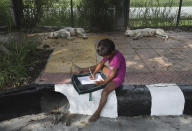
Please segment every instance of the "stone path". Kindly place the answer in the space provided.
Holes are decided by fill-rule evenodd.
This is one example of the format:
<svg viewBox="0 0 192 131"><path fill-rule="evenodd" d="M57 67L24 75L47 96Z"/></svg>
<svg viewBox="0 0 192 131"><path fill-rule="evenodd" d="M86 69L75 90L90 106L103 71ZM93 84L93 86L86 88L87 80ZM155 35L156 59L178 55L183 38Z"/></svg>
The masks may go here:
<svg viewBox="0 0 192 131"><path fill-rule="evenodd" d="M96 122L94 123L89 123L88 125L84 125L79 122L88 118L86 117L88 116L74 115L71 123L70 126L67 123L65 117L67 116L64 114L48 114L42 113L42 114L26 116L21 117L10 120L4 121L0 123L0 130L5 131L13 131L17 130L22 131L129 131L127 130L134 131L140 131L144 130L149 131L191 131L192 125L192 119L190 116L170 117L171 116L165 117L140 117L142 116L136 117L118 117L117 119L101 118Z"/></svg>
<svg viewBox="0 0 192 131"><path fill-rule="evenodd" d="M70 78L73 71L74 73L73 64L77 65L81 67L87 67L95 64L102 58L96 55L95 49L95 45L100 39L108 37L114 41L117 49L121 51L124 55L126 59L127 72L126 77L125 84L143 84L166 83L180 83L191 84L192 82L192 44L192 32L169 32L171 36L175 37L166 41L165 41L155 37L149 37L143 38L139 40L133 40L129 37L125 37L123 33L99 34L89 34L89 38L87 40L77 39L70 41L60 39L48 41L51 43L59 43L54 45L55 50L51 56L47 65L44 72L37 83L43 84L44 83L54 84L57 83L70 83Z"/></svg>

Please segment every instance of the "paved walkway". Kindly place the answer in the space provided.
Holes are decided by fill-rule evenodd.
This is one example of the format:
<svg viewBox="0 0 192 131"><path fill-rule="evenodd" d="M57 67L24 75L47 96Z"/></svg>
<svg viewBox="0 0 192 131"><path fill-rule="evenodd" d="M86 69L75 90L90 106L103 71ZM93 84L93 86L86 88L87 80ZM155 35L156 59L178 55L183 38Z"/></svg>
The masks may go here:
<svg viewBox="0 0 192 131"><path fill-rule="evenodd" d="M133 40L129 37L125 37L123 33L101 34L89 34L89 38L87 40L77 39L69 41L63 39L51 40L44 41L44 43L49 44L56 49L51 56L46 67L39 80L38 83L44 84L45 83L53 83L51 84L60 83L70 83L70 78L72 73L75 72L74 65L77 65L81 67L87 67L95 64L102 58L96 55L95 49L95 45L100 39L104 38L108 38L112 39L115 43L117 49L121 51L124 55L126 59L127 72L126 77L125 84L143 84L166 83L178 83L191 84L192 82L192 44L192 32L168 32L175 38L165 41L155 37L149 37L143 38L139 40Z"/></svg>
<svg viewBox="0 0 192 131"><path fill-rule="evenodd" d="M72 121L69 126L66 125L68 125L66 121L67 121L65 114L59 113L54 113L50 114L40 113L42 114L35 115L25 116L5 121L1 122L0 123L0 130L5 131L59 131L144 131L142 130L149 131L191 131L192 127L192 119L190 116L170 117L137 117L118 117L117 119L101 118L96 122L94 123L84 124L79 121L86 120L88 116L76 115L71 116L73 117Z"/></svg>

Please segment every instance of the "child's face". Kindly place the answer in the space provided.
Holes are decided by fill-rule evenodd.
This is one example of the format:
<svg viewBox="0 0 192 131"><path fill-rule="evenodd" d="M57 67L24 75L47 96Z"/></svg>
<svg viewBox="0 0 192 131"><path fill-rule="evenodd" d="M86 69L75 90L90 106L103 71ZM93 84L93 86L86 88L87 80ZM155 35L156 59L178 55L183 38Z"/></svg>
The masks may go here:
<svg viewBox="0 0 192 131"><path fill-rule="evenodd" d="M104 56L104 58L108 59L112 58L113 54L109 54L111 55Z"/></svg>

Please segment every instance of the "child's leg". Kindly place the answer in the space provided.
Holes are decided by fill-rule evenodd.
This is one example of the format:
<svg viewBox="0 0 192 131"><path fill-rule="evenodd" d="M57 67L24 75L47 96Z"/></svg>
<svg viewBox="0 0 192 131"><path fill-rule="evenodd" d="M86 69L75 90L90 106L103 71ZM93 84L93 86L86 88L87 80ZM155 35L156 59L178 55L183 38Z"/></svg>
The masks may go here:
<svg viewBox="0 0 192 131"><path fill-rule="evenodd" d="M109 82L105 88L103 90L101 96L100 102L98 107L96 111L91 117L89 120L89 121L93 122L91 121L96 121L99 117L102 110L107 101L108 96L112 91L116 89L116 85L114 81L110 81L112 82Z"/></svg>

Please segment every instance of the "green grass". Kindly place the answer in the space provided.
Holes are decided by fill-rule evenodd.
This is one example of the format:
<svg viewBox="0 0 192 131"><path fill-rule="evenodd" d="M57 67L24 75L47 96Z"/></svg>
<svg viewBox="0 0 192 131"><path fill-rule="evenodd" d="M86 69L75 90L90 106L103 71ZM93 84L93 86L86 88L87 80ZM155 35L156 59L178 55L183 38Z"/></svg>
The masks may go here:
<svg viewBox="0 0 192 131"><path fill-rule="evenodd" d="M178 7L179 5L179 0L130 0L131 6L132 7L147 7L145 6L152 7L163 7L172 5L170 6L174 7ZM183 6L192 6L192 0L183 0Z"/></svg>
<svg viewBox="0 0 192 131"><path fill-rule="evenodd" d="M34 54L38 55L36 47L37 47L37 42L33 40L25 40L21 43L17 43L16 41L10 41L9 43L5 44L5 47L10 50L11 54L6 56L1 54L0 57L0 88L13 87L21 85L26 79L30 72L30 68L34 66L36 64L40 62L38 59Z"/></svg>
<svg viewBox="0 0 192 131"><path fill-rule="evenodd" d="M132 27L161 27L166 26L164 27L171 26L176 26L177 12L175 12L175 16L173 16L170 18L168 9L172 10L171 9L171 7L177 6L177 8L179 4L179 0L131 0L131 7L138 7L142 8L143 7L147 7L144 13L143 10L138 11L136 15L137 17L134 19L130 19L129 26ZM192 18L185 16L187 17L182 18L182 20L180 20L180 22L179 26L187 26L192 25L191 21L192 19ZM192 0L185 0L184 2L183 0L183 5L191 5L192 7ZM160 10L159 11L159 7L164 7ZM151 9L154 11L150 12L150 10ZM151 7L155 7L156 8L151 8ZM169 8L164 8L167 7Z"/></svg>
<svg viewBox="0 0 192 131"><path fill-rule="evenodd" d="M173 21L173 19L168 19L170 20L166 19L162 20L164 19L152 19L144 20L141 18L139 19L131 19L130 23L130 27L136 27L134 28L141 27L163 27L176 26L176 22ZM179 25L177 26L191 26L192 24L192 19L190 20L186 19L182 19L179 21Z"/></svg>
<svg viewBox="0 0 192 131"><path fill-rule="evenodd" d="M187 20L183 19L179 21L179 26L191 26L192 24L192 17L191 20Z"/></svg>
<svg viewBox="0 0 192 131"><path fill-rule="evenodd" d="M9 26L13 25L13 22L11 14L10 5L10 0L0 0L0 27L1 25L5 26Z"/></svg>
<svg viewBox="0 0 192 131"><path fill-rule="evenodd" d="M146 20L140 19L132 19L130 22L130 27L161 27L166 26L164 27L169 26L176 26L176 23L172 22L174 21L170 19L171 20L163 19L165 20L161 19L150 19Z"/></svg>

